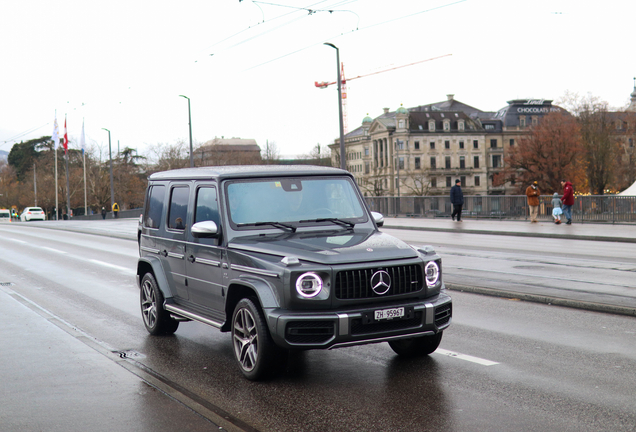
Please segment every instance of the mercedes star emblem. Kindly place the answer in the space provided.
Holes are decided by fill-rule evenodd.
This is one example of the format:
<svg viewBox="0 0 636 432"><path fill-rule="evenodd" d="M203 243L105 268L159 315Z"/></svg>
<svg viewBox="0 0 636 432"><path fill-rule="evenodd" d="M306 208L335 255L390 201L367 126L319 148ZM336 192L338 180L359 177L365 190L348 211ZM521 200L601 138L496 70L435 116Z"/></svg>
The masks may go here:
<svg viewBox="0 0 636 432"><path fill-rule="evenodd" d="M391 280L390 276L387 272L383 270L379 270L374 273L371 277L370 281L372 289L375 293L379 295L383 295L387 293L390 288L391 284Z"/></svg>

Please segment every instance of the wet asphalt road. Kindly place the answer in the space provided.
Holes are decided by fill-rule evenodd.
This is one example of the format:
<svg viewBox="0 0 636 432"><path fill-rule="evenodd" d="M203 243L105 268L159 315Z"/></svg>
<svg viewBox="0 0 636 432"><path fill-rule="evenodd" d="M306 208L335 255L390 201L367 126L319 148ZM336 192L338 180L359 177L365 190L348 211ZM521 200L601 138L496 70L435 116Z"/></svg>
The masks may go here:
<svg viewBox="0 0 636 432"><path fill-rule="evenodd" d="M0 372L0 430L218 430L218 420L227 415L227 430L296 431L388 430L511 431L633 431L636 427L636 400L634 396L636 356L636 318L454 292L454 319L437 352L425 359L408 361L396 357L386 343L323 352L313 351L292 355L289 367L277 378L263 383L246 382L234 364L229 336L198 323L183 323L174 337L151 337L145 332L139 312L138 290L133 279L138 247L133 241L19 226L0 228L0 247L11 252L0 257L0 281L14 284L1 288L0 359L5 366ZM558 284L578 288L575 277L598 278L597 283L630 284L621 278L626 271L602 266L588 268L599 246L579 242L565 258L579 266L570 271L565 263L532 263L540 251L555 247L549 254L555 260L563 255L562 246L541 245L542 240L506 246L498 239L491 244L457 245L455 239L426 237L445 255L446 278L479 278L478 265L496 266L505 276L505 283L523 285L534 276L529 267L510 272L505 266L519 265L502 256L507 248L541 269L543 276L566 279ZM15 340L13 324L29 313L27 338ZM64 375L37 374L38 363L54 371L66 371ZM601 255L611 262L610 247ZM124 351L130 359L122 361L118 354ZM57 342L49 348L42 344L47 340ZM475 258L464 255L470 247Z"/></svg>

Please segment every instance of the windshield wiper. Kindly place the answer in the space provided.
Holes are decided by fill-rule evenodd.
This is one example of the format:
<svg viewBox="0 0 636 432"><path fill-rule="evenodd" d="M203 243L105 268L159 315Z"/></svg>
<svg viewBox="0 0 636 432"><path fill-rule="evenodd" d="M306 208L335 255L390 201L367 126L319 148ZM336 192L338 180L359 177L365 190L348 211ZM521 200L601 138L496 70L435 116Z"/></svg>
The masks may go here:
<svg viewBox="0 0 636 432"><path fill-rule="evenodd" d="M296 227L292 225L278 222L272 222L274 221L270 222L265 222L247 223L243 223L237 224L237 227L254 226L262 226L269 225L278 228L286 230L291 230L289 231L294 232L296 231Z"/></svg>
<svg viewBox="0 0 636 432"><path fill-rule="evenodd" d="M330 222L344 227L348 229L352 229L355 225L355 223L348 221L336 218L316 218L318 219L302 220L298 222L303 223L315 222L317 223L326 222Z"/></svg>

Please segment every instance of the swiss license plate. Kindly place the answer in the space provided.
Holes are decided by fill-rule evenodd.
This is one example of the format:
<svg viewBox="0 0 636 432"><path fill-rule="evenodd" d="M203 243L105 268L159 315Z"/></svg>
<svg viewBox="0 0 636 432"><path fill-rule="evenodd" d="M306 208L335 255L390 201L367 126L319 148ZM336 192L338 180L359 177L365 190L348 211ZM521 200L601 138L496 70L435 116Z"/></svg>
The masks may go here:
<svg viewBox="0 0 636 432"><path fill-rule="evenodd" d="M405 314L405 307L397 307L399 308L394 308L379 310L374 311L374 316L375 320L384 320L403 317Z"/></svg>

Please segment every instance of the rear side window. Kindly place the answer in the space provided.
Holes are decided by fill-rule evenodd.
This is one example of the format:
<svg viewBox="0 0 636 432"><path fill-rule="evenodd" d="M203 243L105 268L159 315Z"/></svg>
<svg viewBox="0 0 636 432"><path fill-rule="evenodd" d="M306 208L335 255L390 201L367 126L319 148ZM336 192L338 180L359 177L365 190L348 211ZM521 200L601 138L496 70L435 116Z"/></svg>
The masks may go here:
<svg viewBox="0 0 636 432"><path fill-rule="evenodd" d="M162 212L165 192L165 187L161 185L151 186L148 194L148 198L143 225L150 228L159 229Z"/></svg>
<svg viewBox="0 0 636 432"><path fill-rule="evenodd" d="M170 200L169 216L168 221L168 226L170 229L185 230L186 226L186 220L188 207L189 190L190 190L188 186L180 186L172 188Z"/></svg>
<svg viewBox="0 0 636 432"><path fill-rule="evenodd" d="M195 223L205 221L214 221L218 226L220 222L217 197L216 188L212 187L200 187L197 192L196 204Z"/></svg>

